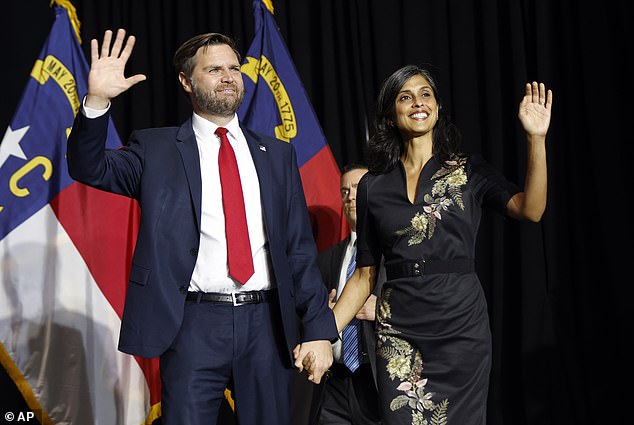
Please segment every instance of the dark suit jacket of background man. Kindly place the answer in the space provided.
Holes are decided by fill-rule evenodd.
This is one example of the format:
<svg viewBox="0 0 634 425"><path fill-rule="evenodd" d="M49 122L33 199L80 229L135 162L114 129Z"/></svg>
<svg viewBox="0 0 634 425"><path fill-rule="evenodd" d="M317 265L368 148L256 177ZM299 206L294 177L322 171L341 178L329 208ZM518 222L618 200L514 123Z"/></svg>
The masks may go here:
<svg viewBox="0 0 634 425"><path fill-rule="evenodd" d="M160 356L172 343L182 323L186 295L197 257L200 235L202 187L198 149L190 118L179 127L153 128L133 132L124 149L104 150L110 113L95 119L89 119L79 112L68 141L67 157L70 175L77 180L94 187L137 199L141 209L140 225L131 267L119 342L120 351L144 357ZM293 362L292 349L300 341L321 340L333 340L337 335L334 317L329 308L320 273L315 263L317 253L312 233L293 145L243 129L259 179L264 222L274 279L277 287L285 342L290 368ZM301 322L302 335L298 336L298 315ZM116 179L112 169L117 169L120 174Z"/></svg>
<svg viewBox="0 0 634 425"><path fill-rule="evenodd" d="M333 289L337 290L339 284L340 274L343 266L347 269L347 265L343 264L347 246L350 240L350 235L347 238L320 253L317 260L318 265L328 292ZM375 385L374 391L376 392L376 358L375 321L361 320L361 326L362 344L364 352L367 353L373 376ZM311 423L315 423L318 414L324 380L315 390L313 396L313 403L310 414L311 418ZM382 266L378 268L377 281L373 293L378 297L380 296L381 288L386 279L384 269Z"/></svg>

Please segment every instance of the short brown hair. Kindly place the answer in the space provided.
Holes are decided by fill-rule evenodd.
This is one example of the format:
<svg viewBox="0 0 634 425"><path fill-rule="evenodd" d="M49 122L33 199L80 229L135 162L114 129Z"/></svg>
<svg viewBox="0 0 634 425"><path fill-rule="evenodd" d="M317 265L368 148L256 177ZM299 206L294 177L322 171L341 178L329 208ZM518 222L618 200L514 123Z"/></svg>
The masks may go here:
<svg viewBox="0 0 634 425"><path fill-rule="evenodd" d="M177 73L183 72L187 78L191 78L196 63L194 58L197 52L201 47L205 48L214 45L227 45L232 48L237 57L239 63L241 60L241 56L237 50L233 39L225 35L218 33L207 33L195 36L184 42L176 51L173 58L173 62Z"/></svg>

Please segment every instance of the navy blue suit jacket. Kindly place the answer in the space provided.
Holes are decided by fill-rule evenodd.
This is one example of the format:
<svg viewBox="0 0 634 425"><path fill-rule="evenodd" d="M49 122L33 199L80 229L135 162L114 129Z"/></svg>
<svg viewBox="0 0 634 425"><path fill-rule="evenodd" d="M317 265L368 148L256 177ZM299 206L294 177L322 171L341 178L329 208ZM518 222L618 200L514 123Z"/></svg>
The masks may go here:
<svg viewBox="0 0 634 425"><path fill-rule="evenodd" d="M67 160L71 177L90 186L136 199L141 209L140 226L132 262L120 333L119 350L143 357L160 356L172 343L182 323L186 295L197 257L200 235L202 186L199 156L191 119L179 127L153 128L133 132L123 149L104 149L109 115L89 120L80 111L77 115L67 146ZM258 174L265 227L275 282L277 286L285 340L291 367L293 347L300 341L337 339L335 320L327 302L327 294L316 264L316 251L294 149L290 144L243 129Z"/></svg>

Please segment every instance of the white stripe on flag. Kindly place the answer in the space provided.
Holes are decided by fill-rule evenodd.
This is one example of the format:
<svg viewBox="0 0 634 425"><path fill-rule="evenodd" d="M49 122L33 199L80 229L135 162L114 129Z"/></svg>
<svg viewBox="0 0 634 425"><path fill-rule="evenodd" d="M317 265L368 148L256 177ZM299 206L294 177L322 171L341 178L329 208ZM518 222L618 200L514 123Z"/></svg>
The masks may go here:
<svg viewBox="0 0 634 425"><path fill-rule="evenodd" d="M90 424L143 424L150 407L150 394L142 371L134 358L117 350L120 320L94 280L79 253L57 219L48 204L0 241L0 273L2 284L0 291L0 340L29 385L44 410L55 423Z"/></svg>

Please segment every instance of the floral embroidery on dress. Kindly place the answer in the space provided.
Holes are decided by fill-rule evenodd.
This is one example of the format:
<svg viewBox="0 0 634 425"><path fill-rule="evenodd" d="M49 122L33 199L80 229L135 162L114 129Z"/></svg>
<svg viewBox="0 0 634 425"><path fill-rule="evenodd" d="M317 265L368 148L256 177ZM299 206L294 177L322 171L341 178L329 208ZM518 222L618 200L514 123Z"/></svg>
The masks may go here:
<svg viewBox="0 0 634 425"><path fill-rule="evenodd" d="M423 198L424 201L423 210L415 214L412 218L409 226L396 232L397 235L409 235L408 246L419 244L424 240L431 238L435 230L437 221L442 219L442 211L446 211L451 205L457 205L461 210L465 210L462 195L462 186L466 184L468 180L465 168L467 158L460 158L445 161L444 166L439 169L431 178L435 181L430 194L426 193Z"/></svg>
<svg viewBox="0 0 634 425"><path fill-rule="evenodd" d="M394 411L406 407L410 408L412 415L412 425L443 425L447 423L447 412L449 404L448 398L437 403L433 399L434 393L426 391L427 379L423 377L423 366L422 355L419 350L413 348L411 344L397 336L400 332L393 329L387 321L391 316L389 301L392 289L387 287L381 299L378 310L377 325L378 338L377 345L377 354L388 361L386 369L391 379L400 382L396 389L404 393L391 400L390 409Z"/></svg>

